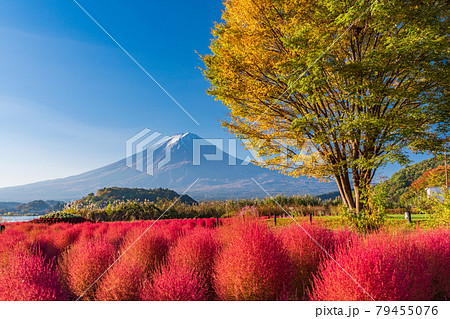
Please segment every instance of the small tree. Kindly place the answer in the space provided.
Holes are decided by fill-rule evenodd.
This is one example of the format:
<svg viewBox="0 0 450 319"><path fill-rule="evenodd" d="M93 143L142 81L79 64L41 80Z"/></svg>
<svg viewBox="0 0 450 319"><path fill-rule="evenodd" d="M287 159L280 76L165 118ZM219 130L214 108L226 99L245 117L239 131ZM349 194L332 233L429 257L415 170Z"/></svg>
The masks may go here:
<svg viewBox="0 0 450 319"><path fill-rule="evenodd" d="M390 162L409 163L404 149L426 150L438 147L437 139L447 130L450 116L447 91L449 87L448 47L449 7L446 0L413 0L409 1L391 0L376 1L308 0L225 0L222 22L215 25L210 54L202 57L206 67L204 73L211 85L208 93L224 103L230 110L229 118L222 124L240 138L247 139L259 145L257 153L266 160L256 163L295 177L301 175L326 179L335 178L344 202L349 209L358 212L365 207L360 194L372 181L378 168ZM309 140L315 146L307 152L302 151ZM293 143L278 143L283 140L297 141Z"/></svg>
<svg viewBox="0 0 450 319"><path fill-rule="evenodd" d="M360 212L344 209L343 216L347 222L359 232L366 233L378 230L385 223L385 219L387 203L387 190L386 183L382 182L376 186L369 186L365 189L361 190L361 201L365 209Z"/></svg>

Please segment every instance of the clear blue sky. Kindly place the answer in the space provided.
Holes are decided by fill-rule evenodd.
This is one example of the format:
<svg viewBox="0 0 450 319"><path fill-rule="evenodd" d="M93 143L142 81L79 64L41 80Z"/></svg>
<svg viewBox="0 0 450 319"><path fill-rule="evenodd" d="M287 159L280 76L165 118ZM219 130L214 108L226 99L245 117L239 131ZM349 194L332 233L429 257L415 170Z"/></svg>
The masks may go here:
<svg viewBox="0 0 450 319"><path fill-rule="evenodd" d="M207 54L213 23L220 20L222 5L220 0L163 1L147 0L113 0L76 0L199 122L199 126L186 115L72 0L0 0L0 147L1 151L0 174L0 187L17 185L42 180L68 176L109 164L125 156L125 140L146 127L169 135L190 131L206 138L230 137L219 124L218 119L224 118L226 109L204 93L208 85L198 68L202 64L196 52ZM389 167L383 174L389 175L398 168Z"/></svg>

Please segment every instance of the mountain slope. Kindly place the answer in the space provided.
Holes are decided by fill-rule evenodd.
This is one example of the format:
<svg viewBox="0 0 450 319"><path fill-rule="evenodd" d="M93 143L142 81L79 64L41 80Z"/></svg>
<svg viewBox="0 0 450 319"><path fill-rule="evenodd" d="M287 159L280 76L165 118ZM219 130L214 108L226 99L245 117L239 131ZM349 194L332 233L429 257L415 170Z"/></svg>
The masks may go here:
<svg viewBox="0 0 450 319"><path fill-rule="evenodd" d="M431 158L412 165L404 168L393 174L391 178L386 181L387 188L387 192L389 195L389 200L394 203L398 203L401 195L407 192L412 183L418 179L421 175L427 171L438 167L444 165L444 160L438 160L435 158Z"/></svg>
<svg viewBox="0 0 450 319"><path fill-rule="evenodd" d="M231 157L231 162L235 161L237 165L229 165L230 155L223 153L223 158L219 160L206 160L205 155L216 153L215 146L211 145L205 145L200 148L200 165L194 165L193 158L194 140L201 138L191 133L186 133L173 136L155 145L144 154L134 155L132 159L134 163L133 167L128 167L125 159L103 167L74 176L19 186L0 189L0 201L29 201L39 199L46 200L50 199L68 201L78 199L98 190L107 187L150 188L170 188L181 194L193 183L198 180L186 193L197 200L239 198L268 197L254 181L258 181L271 195L282 194L286 195L321 194L337 190L335 183L324 183L314 179L289 177L273 171L250 164L246 164L240 159ZM158 170L155 164L153 176L137 170L137 166L145 167L145 154L153 153L154 163L159 164L170 152L170 161Z"/></svg>

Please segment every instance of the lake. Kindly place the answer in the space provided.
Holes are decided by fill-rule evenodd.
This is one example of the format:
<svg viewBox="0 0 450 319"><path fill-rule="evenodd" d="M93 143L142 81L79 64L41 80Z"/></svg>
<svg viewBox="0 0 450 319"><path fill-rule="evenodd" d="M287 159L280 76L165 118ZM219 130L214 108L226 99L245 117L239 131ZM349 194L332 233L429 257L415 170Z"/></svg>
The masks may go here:
<svg viewBox="0 0 450 319"><path fill-rule="evenodd" d="M18 222L28 221L33 220L39 218L39 216L0 216L0 221L1 223Z"/></svg>

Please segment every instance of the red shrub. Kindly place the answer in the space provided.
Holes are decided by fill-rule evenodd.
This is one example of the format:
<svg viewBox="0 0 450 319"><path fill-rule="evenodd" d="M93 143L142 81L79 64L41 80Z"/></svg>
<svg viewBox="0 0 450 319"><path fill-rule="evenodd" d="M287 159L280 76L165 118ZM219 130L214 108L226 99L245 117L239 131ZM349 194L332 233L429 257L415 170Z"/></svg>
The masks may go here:
<svg viewBox="0 0 450 319"><path fill-rule="evenodd" d="M146 232L142 231L142 229L137 229L128 235L122 246L122 252L128 251L121 257L124 261L133 259L138 261L144 265L147 271L152 272L163 262L168 252L170 244L163 231L156 227L150 229Z"/></svg>
<svg viewBox="0 0 450 319"><path fill-rule="evenodd" d="M208 299L208 290L202 277L198 275L198 273L191 268L184 267L176 265L172 265L163 267L160 273L153 278L153 282L147 281L144 286L140 295L142 300L165 301L203 301Z"/></svg>
<svg viewBox="0 0 450 319"><path fill-rule="evenodd" d="M97 297L98 300L138 300L138 293L141 288L143 282L151 277L164 260L168 252L169 246L169 242L163 235L159 229L151 229L141 237L144 230L138 228L129 235L122 246L121 253L122 257L117 261L104 277L98 290ZM135 241L135 245L131 246Z"/></svg>
<svg viewBox="0 0 450 319"><path fill-rule="evenodd" d="M93 223L82 223L84 224L79 224L81 228L80 227L81 231L78 239L84 241L93 239L95 237L97 229L101 224Z"/></svg>
<svg viewBox="0 0 450 319"><path fill-rule="evenodd" d="M74 226L70 225L71 224L65 224L70 226L68 227L64 230L58 232L54 231L53 236L53 242L56 248L57 247L62 253L77 241L80 235L82 229L81 224L76 225ZM60 224L55 224L58 225L62 225Z"/></svg>
<svg viewBox="0 0 450 319"><path fill-rule="evenodd" d="M336 258L336 262L329 260L321 267L321 273L315 278L315 287L311 297L315 300L371 300L371 295L376 301L428 300L432 298L431 285L432 281L431 274L427 271L427 267L418 248L403 234L392 235L380 234L374 234L356 244L347 251L342 251Z"/></svg>
<svg viewBox="0 0 450 319"><path fill-rule="evenodd" d="M123 243L126 237L126 234L132 229L133 225L132 223L128 222L116 222L112 223L108 223L110 224L105 234L104 235L106 239L107 240L114 245L119 248Z"/></svg>
<svg viewBox="0 0 450 319"><path fill-rule="evenodd" d="M196 222L197 227L205 227L206 225L206 223L204 219L198 219Z"/></svg>
<svg viewBox="0 0 450 319"><path fill-rule="evenodd" d="M355 242L359 241L361 238L359 233L356 233L348 229L338 229L333 231L333 239L334 251L342 250L343 249L345 250L350 248L353 244Z"/></svg>
<svg viewBox="0 0 450 319"><path fill-rule="evenodd" d="M185 233L185 229L182 228L181 223L180 223L177 221L174 220L169 223L165 225L164 226L164 230L166 234L166 235L171 242L174 242L181 236Z"/></svg>
<svg viewBox="0 0 450 319"><path fill-rule="evenodd" d="M33 255L29 252L22 249L15 249L12 253L12 259L7 268L0 266L0 300L23 301L67 300L67 296L63 292L62 286L58 280L57 274L54 270L52 264L45 262L44 256L38 255Z"/></svg>
<svg viewBox="0 0 450 319"><path fill-rule="evenodd" d="M230 226L234 234L234 239L224 249L219 257L217 262L215 282L217 296L223 300L273 300L284 298L291 288L291 284L293 277L293 266L290 261L289 257L282 244L266 226L256 222L242 221L237 224ZM229 235L229 230L225 232ZM226 239L230 239L228 235Z"/></svg>
<svg viewBox="0 0 450 319"><path fill-rule="evenodd" d="M62 255L62 259L59 267L62 274L70 291L75 297L79 297L83 294L82 298L85 300L93 300L95 293L98 286L98 282L86 292L86 291L94 282L112 263L115 252L115 247L111 244L103 240L95 240L89 241L85 240L81 240L74 245Z"/></svg>
<svg viewBox="0 0 450 319"><path fill-rule="evenodd" d="M35 238L34 241L35 249L41 251L43 255L47 260L51 260L55 258L60 255L61 251L55 244L54 241L55 234L51 233L48 234L40 235Z"/></svg>
<svg viewBox="0 0 450 319"><path fill-rule="evenodd" d="M224 247L225 247L231 244L236 238L236 234L240 233L242 228L243 228L242 224L246 221L241 217L238 218L229 218L226 224L222 226L224 227L219 227L218 236Z"/></svg>
<svg viewBox="0 0 450 319"><path fill-rule="evenodd" d="M196 228L184 236L179 238L175 246L170 253L169 263L195 270L202 278L204 278L211 295L214 293L212 283L215 267L216 258L220 249L220 243L216 235L216 231L205 228Z"/></svg>
<svg viewBox="0 0 450 319"><path fill-rule="evenodd" d="M47 259L57 258L63 252L67 249L77 241L80 234L82 228L66 223L57 223L50 226L45 226L45 230L31 239L42 252Z"/></svg>
<svg viewBox="0 0 450 319"><path fill-rule="evenodd" d="M19 223L12 223L15 225L8 225L7 229L9 228L13 228L14 230L32 235L39 232L43 227L47 227L44 225L36 225L31 223L21 222Z"/></svg>
<svg viewBox="0 0 450 319"><path fill-rule="evenodd" d="M295 279L296 294L297 298L301 298L305 295L306 291L310 286L313 274L317 272L320 264L328 258L328 254L333 254L336 244L336 239L334 234L331 230L313 225L307 224L298 225L294 223L291 226L281 229L278 234L292 261L295 266Z"/></svg>
<svg viewBox="0 0 450 319"><path fill-rule="evenodd" d="M434 293L433 300L450 300L450 231L445 229L439 229L432 231L424 232L420 231L415 236L415 241L423 255L423 262L427 265L429 273L431 273L433 277L433 285Z"/></svg>
<svg viewBox="0 0 450 319"><path fill-rule="evenodd" d="M26 235L19 231L14 230L16 229L6 228L8 229L1 234L0 247L0 268L4 267L8 267L8 266L12 261L14 259L13 254L14 250L19 248L25 251L31 251L32 246Z"/></svg>
<svg viewBox="0 0 450 319"><path fill-rule="evenodd" d="M119 260L105 275L100 284L97 290L95 299L105 301L128 301L139 300L139 292L142 288L142 284L148 277L145 269L143 265L137 261L133 260L130 260L126 262Z"/></svg>
<svg viewBox="0 0 450 319"><path fill-rule="evenodd" d="M104 223L94 224L96 226L93 226L93 238L97 238L95 239L101 238L106 239L107 234L110 227L113 223L105 222Z"/></svg>
<svg viewBox="0 0 450 319"><path fill-rule="evenodd" d="M213 228L216 227L216 219L214 218L208 218L210 219L206 219L205 222L205 227L209 228Z"/></svg>

